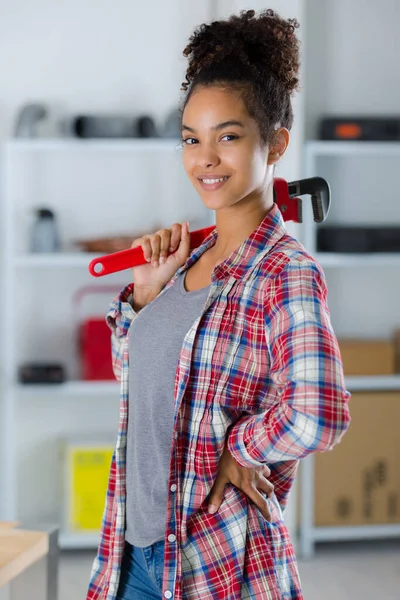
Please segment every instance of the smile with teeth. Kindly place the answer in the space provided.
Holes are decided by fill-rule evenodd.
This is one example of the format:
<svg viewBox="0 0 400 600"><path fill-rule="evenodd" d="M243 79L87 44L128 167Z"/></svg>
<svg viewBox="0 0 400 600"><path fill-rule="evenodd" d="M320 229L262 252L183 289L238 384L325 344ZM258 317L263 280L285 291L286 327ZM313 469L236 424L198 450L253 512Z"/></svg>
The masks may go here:
<svg viewBox="0 0 400 600"><path fill-rule="evenodd" d="M226 177L224 177L216 179L201 179L202 182L206 184L213 184L224 181L228 179L227 175Z"/></svg>

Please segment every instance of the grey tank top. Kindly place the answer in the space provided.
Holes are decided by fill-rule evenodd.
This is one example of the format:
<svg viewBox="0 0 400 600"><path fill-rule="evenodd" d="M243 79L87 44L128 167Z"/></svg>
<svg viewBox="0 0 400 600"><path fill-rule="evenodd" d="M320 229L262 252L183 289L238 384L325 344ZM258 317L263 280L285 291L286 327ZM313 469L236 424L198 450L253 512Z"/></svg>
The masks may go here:
<svg viewBox="0 0 400 600"><path fill-rule="evenodd" d="M126 508L126 526L125 539L134 546L144 547L164 539L167 510L167 494L173 494L175 490L168 490L170 455L173 431L175 374L184 337L202 311L208 296L210 285L198 290L187 292L184 287L185 271L163 295L158 297L133 321L129 335L129 407L127 441Z"/></svg>

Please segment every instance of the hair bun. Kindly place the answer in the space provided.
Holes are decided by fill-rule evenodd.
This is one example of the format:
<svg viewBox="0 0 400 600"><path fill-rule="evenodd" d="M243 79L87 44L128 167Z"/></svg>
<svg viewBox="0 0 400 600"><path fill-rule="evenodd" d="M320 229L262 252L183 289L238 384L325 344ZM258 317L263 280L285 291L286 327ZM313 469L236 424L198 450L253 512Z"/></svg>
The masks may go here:
<svg viewBox="0 0 400 600"><path fill-rule="evenodd" d="M289 94L298 89L299 80L298 76L300 64L299 53L299 42L294 31L300 26L296 19L284 19L271 9L260 11L258 17L254 10L243 11L238 15L234 15L225 21L215 21L210 24L204 24L196 28L183 52L184 56L189 57L189 63L186 75L186 82L182 86L185 90L197 74L206 67L223 60L230 60L249 68L253 73L256 79L262 81L265 73L272 73Z"/></svg>

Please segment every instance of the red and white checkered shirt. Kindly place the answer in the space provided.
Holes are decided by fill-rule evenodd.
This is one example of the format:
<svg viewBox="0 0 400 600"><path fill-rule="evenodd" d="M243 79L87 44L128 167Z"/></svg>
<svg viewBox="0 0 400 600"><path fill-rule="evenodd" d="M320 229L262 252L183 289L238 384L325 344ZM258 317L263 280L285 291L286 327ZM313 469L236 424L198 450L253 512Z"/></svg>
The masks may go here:
<svg viewBox="0 0 400 600"><path fill-rule="evenodd" d="M174 486L167 505L163 598L178 600L212 599L217 600L303 600L299 575L292 545L282 516L300 459L313 452L330 450L340 441L350 422L348 403L350 394L346 391L339 346L330 321L325 276L320 266L286 230L280 210L275 205L253 233L228 257L213 269L208 297L203 310L184 338L175 375L175 408L174 433L170 456L169 489ZM121 383L119 430L112 461L98 553L93 566L87 600L116 600L125 543L126 449L128 417L128 337L131 323L138 316L132 307L133 284L129 284L112 303L107 319L112 332L114 372ZM216 478L218 465L225 443L237 462L246 467L268 465L275 491L269 500L272 516L269 523L246 494L232 484L226 485L222 504L216 514L208 514L208 495ZM216 228L192 254L159 294L163 293L217 240Z"/></svg>

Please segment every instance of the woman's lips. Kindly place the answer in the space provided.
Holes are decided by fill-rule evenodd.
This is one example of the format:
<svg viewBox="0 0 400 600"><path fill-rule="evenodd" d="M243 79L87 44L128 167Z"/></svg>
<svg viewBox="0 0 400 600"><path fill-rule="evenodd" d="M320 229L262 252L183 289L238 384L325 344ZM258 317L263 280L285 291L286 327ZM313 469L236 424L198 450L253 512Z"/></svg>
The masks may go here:
<svg viewBox="0 0 400 600"><path fill-rule="evenodd" d="M207 191L214 191L219 189L228 181L229 177L228 177L222 181L219 181L215 183L210 184L205 183L202 179L199 179L199 182L202 188L203 189Z"/></svg>

